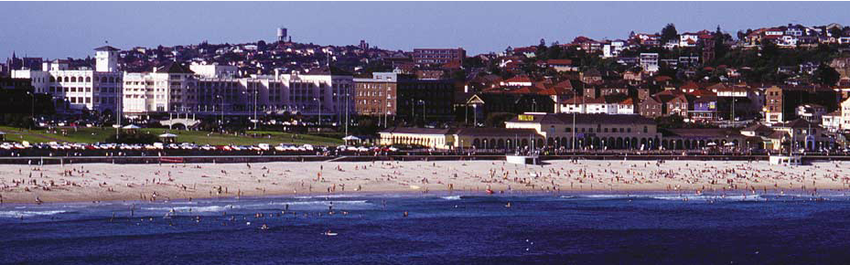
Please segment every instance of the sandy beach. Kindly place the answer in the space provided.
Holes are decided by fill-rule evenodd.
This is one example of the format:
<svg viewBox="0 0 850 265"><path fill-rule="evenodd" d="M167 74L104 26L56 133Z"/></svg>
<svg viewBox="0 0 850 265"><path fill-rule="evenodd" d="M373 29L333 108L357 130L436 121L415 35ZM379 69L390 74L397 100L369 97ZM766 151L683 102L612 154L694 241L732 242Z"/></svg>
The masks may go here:
<svg viewBox="0 0 850 265"><path fill-rule="evenodd" d="M726 192L736 195L767 192L802 191L813 193L820 191L844 191L850 187L850 162L816 162L811 165L792 167L770 165L765 161L752 162L714 161L618 161L584 160L579 161L557 160L542 166L531 166L507 164L503 161L377 162L287 162L240 164L158 164L133 165L89 164L36 166L32 165L0 165L0 193L3 203L128 200L159 201L181 199L250 196L343 193L386 193L452 191L480 192L484 194L518 191L557 192L598 192L665 191L681 193Z"/></svg>

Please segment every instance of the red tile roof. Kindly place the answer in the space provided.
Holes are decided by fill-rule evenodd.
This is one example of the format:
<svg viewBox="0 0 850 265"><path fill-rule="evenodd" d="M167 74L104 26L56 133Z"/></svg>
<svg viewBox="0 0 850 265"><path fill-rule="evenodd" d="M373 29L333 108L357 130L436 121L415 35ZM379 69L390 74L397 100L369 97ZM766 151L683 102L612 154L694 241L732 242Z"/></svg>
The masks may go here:
<svg viewBox="0 0 850 265"><path fill-rule="evenodd" d="M577 96L572 98L561 101L562 104L571 104L575 105L586 104L601 104L606 103L604 98L590 98L579 96Z"/></svg>
<svg viewBox="0 0 850 265"><path fill-rule="evenodd" d="M549 59L548 61L547 59L547 64L551 66L552 65L572 65L572 60L568 59Z"/></svg>
<svg viewBox="0 0 850 265"><path fill-rule="evenodd" d="M507 83L518 82L532 82L532 80L527 76L516 76L503 81Z"/></svg>
<svg viewBox="0 0 850 265"><path fill-rule="evenodd" d="M684 90L699 89L700 87L698 84L692 81L689 81L680 87L680 89Z"/></svg>

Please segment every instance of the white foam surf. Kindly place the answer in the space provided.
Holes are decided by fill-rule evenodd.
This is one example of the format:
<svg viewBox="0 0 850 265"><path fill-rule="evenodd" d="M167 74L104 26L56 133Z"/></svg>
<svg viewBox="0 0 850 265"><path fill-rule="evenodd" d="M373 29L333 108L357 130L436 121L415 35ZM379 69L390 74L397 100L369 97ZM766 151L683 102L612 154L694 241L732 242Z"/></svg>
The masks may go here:
<svg viewBox="0 0 850 265"><path fill-rule="evenodd" d="M68 211L60 210L50 210L40 211L18 210L12 210L8 211L0 211L0 217L9 218L15 218L39 216L53 215L58 214L65 213Z"/></svg>

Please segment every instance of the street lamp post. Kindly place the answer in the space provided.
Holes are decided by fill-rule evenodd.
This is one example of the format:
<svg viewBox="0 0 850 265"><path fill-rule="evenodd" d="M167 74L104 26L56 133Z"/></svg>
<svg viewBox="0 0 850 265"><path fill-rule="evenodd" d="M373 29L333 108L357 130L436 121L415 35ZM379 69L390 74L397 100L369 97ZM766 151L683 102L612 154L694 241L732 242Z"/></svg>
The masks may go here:
<svg viewBox="0 0 850 265"><path fill-rule="evenodd" d="M33 124L29 126L31 130L36 121L34 114L35 95L35 94L29 91L26 92L26 93L31 96L31 117Z"/></svg>
<svg viewBox="0 0 850 265"><path fill-rule="evenodd" d="M411 103L411 123L414 123L415 125L415 101L412 97L410 101Z"/></svg>
<svg viewBox="0 0 850 265"><path fill-rule="evenodd" d="M222 96L218 95L215 97L221 100L220 114L221 113L220 119L219 123L222 130L224 127L224 99Z"/></svg>
<svg viewBox="0 0 850 265"><path fill-rule="evenodd" d="M427 115L426 117L426 111L425 109L426 105L424 100L419 100L419 103L421 103L423 108L423 115L422 113L423 119L423 124L424 126L427 121L426 120Z"/></svg>
<svg viewBox="0 0 850 265"><path fill-rule="evenodd" d="M116 117L117 121L116 132L116 138L117 140L120 136L121 118L123 115L123 105L123 93L122 88L118 88L119 93L116 96L118 100L116 101L117 105L115 113L117 114Z"/></svg>
<svg viewBox="0 0 850 265"><path fill-rule="evenodd" d="M348 116L348 102L350 98L350 96L348 92L348 88L346 88L345 91L345 136L348 136L348 121L350 121L349 117Z"/></svg>
<svg viewBox="0 0 850 265"><path fill-rule="evenodd" d="M318 102L319 106L318 127L319 126L321 126L322 118L322 103L320 99L318 98L314 98L314 101Z"/></svg>
<svg viewBox="0 0 850 265"><path fill-rule="evenodd" d="M257 130L257 121L258 123L257 110L258 93L258 91L255 86L254 93L254 105L253 109L254 121L254 130Z"/></svg>

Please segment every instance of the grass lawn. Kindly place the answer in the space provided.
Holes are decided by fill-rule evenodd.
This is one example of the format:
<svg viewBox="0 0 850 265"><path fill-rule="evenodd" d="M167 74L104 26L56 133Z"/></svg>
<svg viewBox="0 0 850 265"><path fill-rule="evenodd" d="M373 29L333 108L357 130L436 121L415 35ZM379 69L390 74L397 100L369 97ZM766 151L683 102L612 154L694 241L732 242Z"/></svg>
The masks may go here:
<svg viewBox="0 0 850 265"><path fill-rule="evenodd" d="M244 135L223 134L200 131L187 131L152 128L141 129L141 133L162 134L166 132L178 135L177 142L192 142L197 144L224 145L255 145L261 143L266 143L274 145L281 143L321 145L328 146L335 146L344 143L341 139L313 135L266 131L248 132ZM29 130L10 127L0 126L0 131L5 132L7 141L13 141L17 142L26 141L33 143L54 141L59 142L70 142L89 143L102 142L115 132L115 128L103 128L99 127L93 128L61 128L53 131L41 130Z"/></svg>

